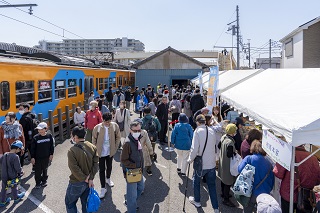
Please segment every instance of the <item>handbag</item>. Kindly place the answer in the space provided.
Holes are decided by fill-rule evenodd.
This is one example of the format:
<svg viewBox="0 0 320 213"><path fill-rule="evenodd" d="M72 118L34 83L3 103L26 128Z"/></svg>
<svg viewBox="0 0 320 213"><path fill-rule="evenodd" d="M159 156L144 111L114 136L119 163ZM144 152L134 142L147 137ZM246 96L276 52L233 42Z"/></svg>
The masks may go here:
<svg viewBox="0 0 320 213"><path fill-rule="evenodd" d="M241 156L237 153L231 158L230 165L230 171L231 175L236 177L237 176L239 175L238 168L238 167L240 164L242 160Z"/></svg>
<svg viewBox="0 0 320 213"><path fill-rule="evenodd" d="M126 114L126 108L124 111L124 118L122 122L118 122L117 120L117 123L119 127L120 131L124 131L124 127Z"/></svg>
<svg viewBox="0 0 320 213"><path fill-rule="evenodd" d="M100 198L96 190L92 187L91 186L88 197L87 198L87 212L97 212L99 209L101 202Z"/></svg>
<svg viewBox="0 0 320 213"><path fill-rule="evenodd" d="M314 207L316 207L316 200L315 195L313 191L313 189L309 189L301 187L300 175L299 174L298 167L295 167L295 171L297 175L298 189L298 193L297 210L298 208L301 212L310 213L312 212Z"/></svg>
<svg viewBox="0 0 320 213"><path fill-rule="evenodd" d="M128 183L135 183L141 181L142 177L142 170L141 168L138 168L134 169L127 169L126 172L126 178Z"/></svg>
<svg viewBox="0 0 320 213"><path fill-rule="evenodd" d="M199 156L200 155L196 156L196 158L194 160L193 165L193 169L197 172L202 172L203 168L203 161L202 156L206 148L208 137L208 128L206 125L206 139L204 148L201 155Z"/></svg>

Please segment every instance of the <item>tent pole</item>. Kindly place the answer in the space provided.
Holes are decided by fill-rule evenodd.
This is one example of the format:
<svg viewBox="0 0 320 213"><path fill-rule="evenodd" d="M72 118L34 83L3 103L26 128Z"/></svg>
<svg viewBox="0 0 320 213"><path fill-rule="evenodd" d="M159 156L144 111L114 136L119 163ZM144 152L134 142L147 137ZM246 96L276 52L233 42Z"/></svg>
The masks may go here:
<svg viewBox="0 0 320 213"><path fill-rule="evenodd" d="M294 198L294 181L295 165L295 148L296 147L292 146L292 157L290 169L290 210L289 208L290 212L291 213L295 212L293 211L293 207L294 203L293 204Z"/></svg>

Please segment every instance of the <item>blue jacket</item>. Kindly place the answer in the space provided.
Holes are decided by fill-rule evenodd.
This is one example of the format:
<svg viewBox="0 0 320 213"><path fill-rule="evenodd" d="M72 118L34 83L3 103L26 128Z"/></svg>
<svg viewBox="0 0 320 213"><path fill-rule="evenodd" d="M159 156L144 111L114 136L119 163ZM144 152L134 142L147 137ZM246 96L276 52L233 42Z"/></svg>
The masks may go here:
<svg viewBox="0 0 320 213"><path fill-rule="evenodd" d="M265 157L260 154L254 154L252 155L246 156L238 167L239 174L247 164L249 164L255 167L255 171L252 195L256 197L261 194L263 193L270 194L273 188L274 184L274 175L272 170L273 168L271 164ZM262 181L268 172L269 172L269 174L265 181L258 187L260 188L255 189L258 184Z"/></svg>
<svg viewBox="0 0 320 213"><path fill-rule="evenodd" d="M174 128L171 137L171 142L175 147L176 149L183 150L190 150L192 142L193 134L193 130L190 124L186 123L177 123Z"/></svg>
<svg viewBox="0 0 320 213"><path fill-rule="evenodd" d="M142 111L144 106L146 106L148 103L148 101L145 95L142 96L144 97L139 96L141 95L138 95L136 101L136 110L138 111ZM143 102L143 104L140 103L140 101L141 97Z"/></svg>

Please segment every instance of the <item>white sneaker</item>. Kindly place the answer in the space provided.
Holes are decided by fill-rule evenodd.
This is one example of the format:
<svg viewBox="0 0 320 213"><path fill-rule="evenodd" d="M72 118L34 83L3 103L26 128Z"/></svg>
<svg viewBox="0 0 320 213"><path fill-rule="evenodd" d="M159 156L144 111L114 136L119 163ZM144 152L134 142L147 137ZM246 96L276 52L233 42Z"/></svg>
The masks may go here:
<svg viewBox="0 0 320 213"><path fill-rule="evenodd" d="M214 209L214 213L220 213L219 209Z"/></svg>
<svg viewBox="0 0 320 213"><path fill-rule="evenodd" d="M107 184L111 187L115 186L114 185L113 181L110 180L112 179L106 179Z"/></svg>
<svg viewBox="0 0 320 213"><path fill-rule="evenodd" d="M104 198L106 193L107 193L107 189L106 188L102 188L101 191L100 196L99 194L100 199Z"/></svg>
<svg viewBox="0 0 320 213"><path fill-rule="evenodd" d="M195 207L200 208L201 206L200 202L196 202L194 199L194 197L190 196L189 198L189 202L195 206Z"/></svg>

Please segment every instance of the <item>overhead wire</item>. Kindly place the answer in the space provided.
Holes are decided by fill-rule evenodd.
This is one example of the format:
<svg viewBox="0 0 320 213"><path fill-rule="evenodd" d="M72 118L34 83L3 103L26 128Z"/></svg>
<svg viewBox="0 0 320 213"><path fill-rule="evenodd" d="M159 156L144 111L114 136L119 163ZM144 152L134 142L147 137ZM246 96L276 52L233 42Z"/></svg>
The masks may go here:
<svg viewBox="0 0 320 213"><path fill-rule="evenodd" d="M223 29L217 40L214 45L215 47L217 43L221 37L224 31L226 30L227 26L227 24ZM233 13L231 16L228 21L229 24L230 21L233 17L236 11L235 9Z"/></svg>
<svg viewBox="0 0 320 213"><path fill-rule="evenodd" d="M31 15L36 18L45 22L49 24L51 24L51 25L63 30L65 32L67 32L80 38L85 39L85 38L70 31L65 29L65 28L59 26L55 24L40 17L33 14L31 14L28 12L17 7L14 7L14 8L23 12ZM8 5L12 5L11 3L4 0L0 0L3 3ZM65 37L64 35L61 37Z"/></svg>

